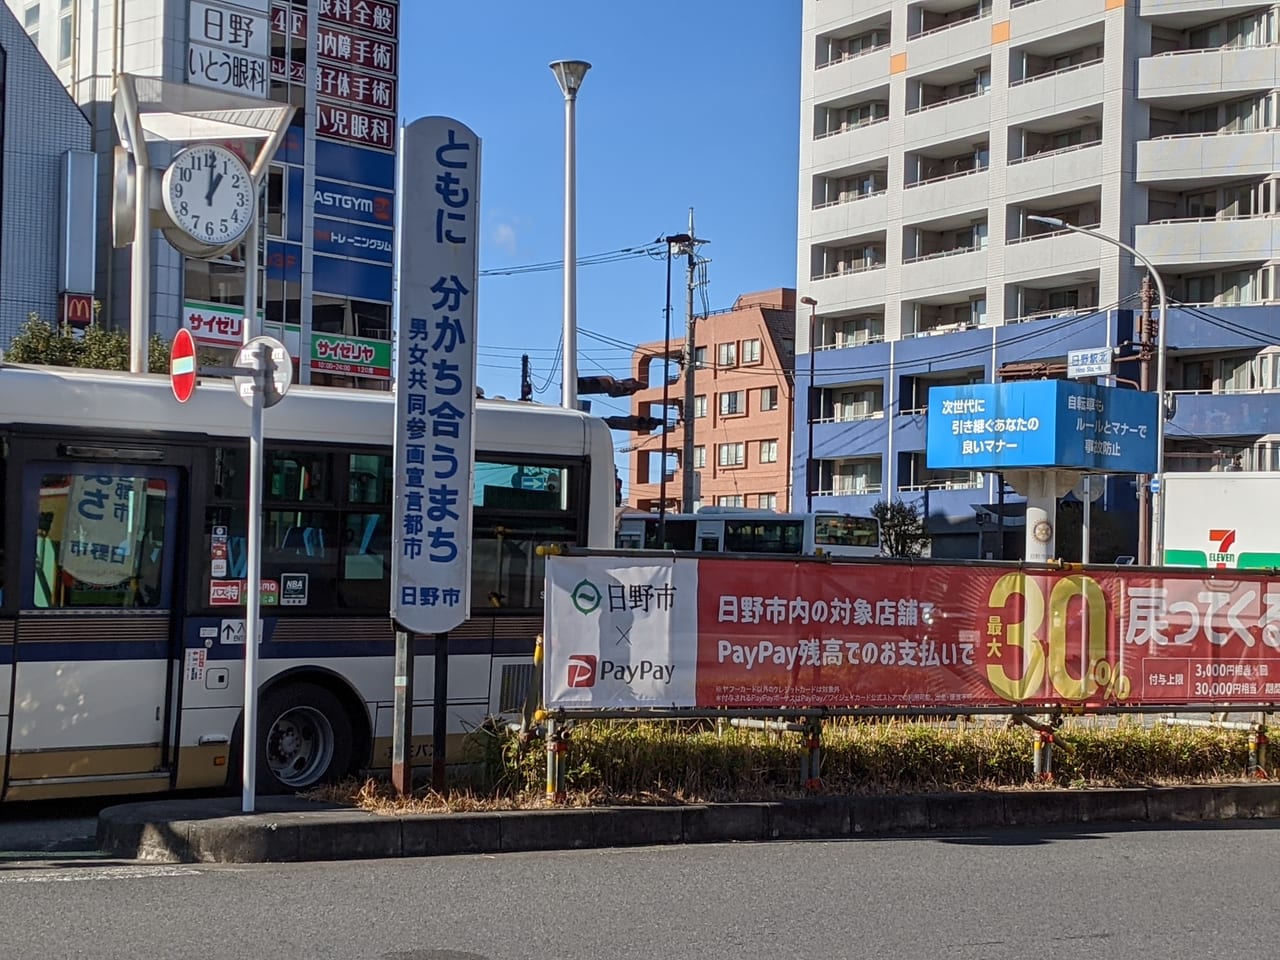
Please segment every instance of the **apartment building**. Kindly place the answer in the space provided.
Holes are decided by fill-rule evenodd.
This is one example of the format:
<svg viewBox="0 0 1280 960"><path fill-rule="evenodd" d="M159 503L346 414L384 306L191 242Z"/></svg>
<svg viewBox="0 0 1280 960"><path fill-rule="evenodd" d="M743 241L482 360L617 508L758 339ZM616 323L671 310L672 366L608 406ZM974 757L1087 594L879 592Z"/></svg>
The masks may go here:
<svg viewBox="0 0 1280 960"><path fill-rule="evenodd" d="M802 388L795 413L798 436L814 426L816 506L859 511L884 496L928 502L931 514L973 544L975 514L1005 498L994 476L928 468L923 420L929 386L1061 374L1069 349L1112 346L1131 354L1143 270L1131 255L1105 241L1034 220L1043 217L1086 228L1133 246L1153 261L1167 290L1167 381L1176 406L1167 428L1167 470L1213 470L1240 453L1248 469L1280 469L1280 297L1276 288L1280 122L1280 6L1204 0L1085 0L1067 5L1038 0L804 0L797 289L817 302L814 342L802 323L796 333L802 371L813 351L815 406L810 411ZM1108 481L1105 508L1133 511L1136 487L1131 477ZM806 451L797 449L792 476L803 487ZM1137 380L1137 364L1119 364L1114 373L1123 380ZM845 413L849 394L865 399L852 418Z"/></svg>
<svg viewBox="0 0 1280 960"><path fill-rule="evenodd" d="M118 141L112 107L116 78L123 73L292 104L298 109L266 178L260 205L263 219L259 288L266 332L280 338L295 359L299 382L389 390L391 381L392 271L400 0L366 0L360 3L294 0L6 0L11 12L89 121L92 149L98 156L98 260L93 295L105 305L105 318L120 324L130 313L129 249L112 249L113 150ZM153 331L168 339L181 325L191 329L204 357L230 363L243 335L245 268L240 248L214 261L185 257L156 231L149 240L152 268L148 292ZM152 146L160 163L169 160L163 149Z"/></svg>
<svg viewBox="0 0 1280 960"><path fill-rule="evenodd" d="M693 410L684 412L685 373L679 365L684 343L683 324L667 355L665 340L639 345L632 359L633 376L649 385L632 396L632 413L667 420L665 465L663 429L636 439L630 451L631 477L627 501L635 509L657 512L662 501L662 474L666 470L666 508L672 512L695 510L704 504L788 511L791 507L794 335L796 320L796 293L784 288L739 296L731 308L700 317L696 323L693 379L695 392ZM688 505L682 503L683 470L695 470L695 501ZM685 429L693 429L693 463L681 463ZM664 376L668 377L666 416L663 412Z"/></svg>

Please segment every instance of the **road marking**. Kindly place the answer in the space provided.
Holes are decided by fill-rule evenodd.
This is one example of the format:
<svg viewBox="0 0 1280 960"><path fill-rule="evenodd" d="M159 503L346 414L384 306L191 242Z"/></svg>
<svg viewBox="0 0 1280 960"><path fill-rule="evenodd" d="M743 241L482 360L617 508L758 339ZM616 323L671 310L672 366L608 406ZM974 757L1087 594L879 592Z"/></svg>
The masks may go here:
<svg viewBox="0 0 1280 960"><path fill-rule="evenodd" d="M201 872L194 868L179 866L123 866L119 867L93 867L17 870L9 872L0 872L0 884L143 879L158 877L196 876Z"/></svg>

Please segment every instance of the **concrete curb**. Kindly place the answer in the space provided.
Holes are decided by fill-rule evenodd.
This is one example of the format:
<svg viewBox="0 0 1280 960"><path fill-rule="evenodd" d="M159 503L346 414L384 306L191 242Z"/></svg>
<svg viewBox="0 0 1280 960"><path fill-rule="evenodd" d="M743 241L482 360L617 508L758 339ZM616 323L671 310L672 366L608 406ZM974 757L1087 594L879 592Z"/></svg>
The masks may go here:
<svg viewBox="0 0 1280 960"><path fill-rule="evenodd" d="M866 797L824 797L768 802L388 816L287 798L264 798L253 815L241 814L239 802L228 799L159 801L105 808L98 817L97 845L112 856L162 861L236 863L322 861L713 842L851 838L884 834L1070 824L1191 822L1280 817L1280 782L1137 789L1049 790Z"/></svg>

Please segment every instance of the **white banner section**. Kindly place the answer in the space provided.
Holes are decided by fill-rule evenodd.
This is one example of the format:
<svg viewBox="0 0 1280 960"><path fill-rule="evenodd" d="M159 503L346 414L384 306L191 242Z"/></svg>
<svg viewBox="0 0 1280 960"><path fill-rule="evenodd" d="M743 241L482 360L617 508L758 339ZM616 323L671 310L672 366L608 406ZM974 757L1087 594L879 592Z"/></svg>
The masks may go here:
<svg viewBox="0 0 1280 960"><path fill-rule="evenodd" d="M694 705L697 646L697 561L675 559L658 561L613 557L551 557L547 558L544 639L544 705L548 708L688 707Z"/></svg>

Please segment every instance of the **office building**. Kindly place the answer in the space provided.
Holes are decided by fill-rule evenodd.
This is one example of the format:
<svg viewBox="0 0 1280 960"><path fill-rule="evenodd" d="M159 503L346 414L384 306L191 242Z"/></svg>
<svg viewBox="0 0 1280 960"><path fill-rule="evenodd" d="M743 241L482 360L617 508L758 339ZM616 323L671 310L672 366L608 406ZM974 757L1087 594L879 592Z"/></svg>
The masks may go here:
<svg viewBox="0 0 1280 960"><path fill-rule="evenodd" d="M1036 222L1036 215L1086 227L1133 246L1153 260L1168 291L1168 387L1177 406L1167 429L1166 470L1212 470L1240 453L1248 469L1280 469L1280 304L1276 290L1278 96L1277 7L1235 7L1212 0L1088 0L1068 5L1038 0L804 0L798 266L799 292L818 301L815 343L797 329L798 370L814 349L816 404L807 409L802 375L796 414L797 436L814 423L818 505L858 511L880 498L929 501L935 527L963 534L941 552L972 556L975 515L1003 501L995 475L928 468L923 417L929 386L1063 374L1069 349L1111 346L1131 355L1143 270L1130 255L1099 239ZM1109 481L1103 505L1108 511L1133 511L1136 489L1131 476ZM1137 362L1114 368L1121 381L1139 379ZM798 449L792 475L804 483L804 451Z"/></svg>
<svg viewBox="0 0 1280 960"><path fill-rule="evenodd" d="M685 380L679 363L684 347L684 323L674 326L669 365L664 362L666 341L640 344L633 357L633 377L649 385L632 396L632 414L663 419L663 372L669 369L666 506L669 512L687 512L705 505L790 510L792 503L788 464L792 458L794 332L796 313L795 290L776 289L739 296L731 308L699 317L695 331L693 410L686 420L684 408ZM663 439L661 428L631 444L629 502L635 509L656 512L662 502ZM683 451L685 424L692 425L695 498L691 505L683 503Z"/></svg>
<svg viewBox="0 0 1280 960"><path fill-rule="evenodd" d="M91 309L91 300L84 296L92 285L92 271L83 269L85 259L93 260L93 210L85 211L77 200L93 203L93 166L88 123L29 40L20 23L7 9L0 12L0 117L4 118L0 158L0 346L7 345L32 313L51 323L70 305L73 321L82 320L80 310Z"/></svg>
<svg viewBox="0 0 1280 960"><path fill-rule="evenodd" d="M93 292L111 322L125 326L131 298L128 249L111 249L112 150L118 141L111 107L115 80L122 73L287 102L299 108L266 178L262 197L261 300L265 331L282 339L297 362L299 381L384 389L389 387L399 19L399 0L291 2L263 0L8 0L8 5L91 123L92 148L98 156L98 260ZM152 330L167 338L182 324L192 329L203 355L229 360L243 335L244 265L238 251L213 261L187 258L153 230L150 311Z"/></svg>

